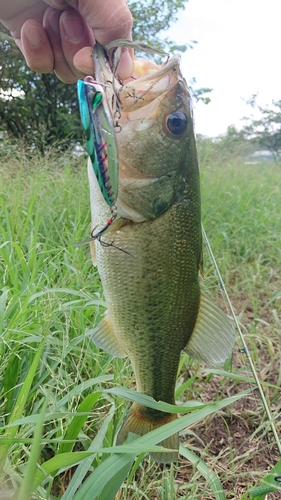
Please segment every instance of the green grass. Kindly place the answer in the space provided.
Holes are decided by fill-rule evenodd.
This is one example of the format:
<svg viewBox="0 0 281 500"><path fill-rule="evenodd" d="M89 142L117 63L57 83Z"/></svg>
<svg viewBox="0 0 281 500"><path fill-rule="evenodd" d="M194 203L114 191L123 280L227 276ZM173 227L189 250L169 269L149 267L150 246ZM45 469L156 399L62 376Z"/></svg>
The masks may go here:
<svg viewBox="0 0 281 500"><path fill-rule="evenodd" d="M132 371L129 363L114 358L92 345L88 332L99 320L105 308L98 272L92 265L88 246L74 247L71 243L86 240L89 234L90 216L85 161L50 155L45 159L27 156L20 148L14 149L5 144L1 150L0 167L0 291L0 451L1 475L0 498L36 499L92 500L95 488L99 485L98 499L157 499L236 498L235 488L221 491L228 477L243 477L246 452L228 448L228 462L226 471L221 468L220 459L212 456L200 436L197 422L204 417L204 426L208 430L216 413L228 429L236 411L225 398L247 388L248 367L240 355L232 367L233 377L206 370L183 354L176 390L177 400L186 404L191 399L197 407L201 399L208 404L206 389L218 383L221 390L212 393L212 403L182 416L182 453L179 468L161 469L144 456L159 440L159 435L140 438L114 454L114 437L124 414L124 398L131 399L127 389L133 387ZM280 165L246 165L241 162L214 165L206 153L202 158L202 202L203 222L238 316L247 329L245 335L257 368L265 382L264 388L277 424L279 417L281 372L280 368L281 280L280 276L281 246L280 199L279 187ZM257 396L254 424L247 442L251 450L251 437L262 449L267 422ZM224 308L224 304L209 257L205 251L205 282ZM246 486L256 486L255 470ZM241 417L246 423L248 413L241 410ZM159 434L173 431L165 427ZM131 469L136 455L140 456ZM196 455L203 459L196 463Z"/></svg>
<svg viewBox="0 0 281 500"><path fill-rule="evenodd" d="M281 233L280 204L280 165L272 164L236 164L216 165L206 162L202 169L202 190L203 222L220 269L239 318L250 334L254 334L256 341L251 347L254 351L265 346L271 359L272 368L274 359L280 352L280 291ZM213 281L213 270L207 255L205 270L207 280ZM256 362L259 367L259 357L257 352Z"/></svg>

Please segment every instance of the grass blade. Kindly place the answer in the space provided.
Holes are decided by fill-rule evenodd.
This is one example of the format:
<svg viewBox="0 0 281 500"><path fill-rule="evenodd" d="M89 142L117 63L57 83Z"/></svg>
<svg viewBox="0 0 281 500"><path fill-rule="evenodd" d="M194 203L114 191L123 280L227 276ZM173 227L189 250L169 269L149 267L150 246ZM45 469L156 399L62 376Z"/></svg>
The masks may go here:
<svg viewBox="0 0 281 500"><path fill-rule="evenodd" d="M0 335L2 336L4 320L4 314L7 302L8 296L8 290L3 290L3 292L1 296L0 297Z"/></svg>
<svg viewBox="0 0 281 500"><path fill-rule="evenodd" d="M89 413L103 392L97 392L88 395L77 408L77 413L81 412L84 415L80 416L75 416L69 425L66 433L63 440L69 441L69 440L74 442L88 417L88 411ZM65 453L71 451L72 447L73 447L73 443L69 442L63 442L61 446L58 451L58 454Z"/></svg>
<svg viewBox="0 0 281 500"><path fill-rule="evenodd" d="M73 476L70 482L66 491L60 500L72 500L76 492L81 485L93 462L93 458L92 456L80 463ZM110 411L108 416L105 419L97 435L87 451L92 451L96 448L102 447L102 444L106 434L109 425L114 415L115 408L113 407Z"/></svg>
<svg viewBox="0 0 281 500"><path fill-rule="evenodd" d="M31 366L27 376L24 382L14 406L14 408L8 422L10 424L19 419L22 415L25 404L27 400L34 376L38 367L44 346L45 340L43 340L40 344ZM0 470L2 470L4 461L8 452L10 445L5 443L0 449ZM14 438L18 430L18 426L12 426L7 429L3 436L5 438Z"/></svg>
<svg viewBox="0 0 281 500"><path fill-rule="evenodd" d="M263 500L268 493L279 492L281 495L281 459L273 468L262 480L260 485L256 487L251 488L247 491L253 499L258 500Z"/></svg>
<svg viewBox="0 0 281 500"><path fill-rule="evenodd" d="M207 405L189 415L186 415L179 419L171 422L137 439L132 443L121 446L108 448L103 450L105 452L117 452L108 458L97 467L92 474L88 477L74 497L74 500L92 500L96 499L107 483L120 471L128 465L133 463L135 458L139 453L144 451L143 445L147 445L147 451L158 443L166 439L171 435L200 420L210 414L224 407L242 397L249 392L249 390L219 402ZM123 452L123 449L126 450L126 456ZM141 401L143 395L139 394ZM159 451L163 448L159 447ZM130 449L133 452L130 454Z"/></svg>
<svg viewBox="0 0 281 500"><path fill-rule="evenodd" d="M250 377L251 376L243 375L238 373L234 373L219 369L213 369L205 368L200 370L200 373L215 375L216 375L238 381L244 381L250 384L255 384L255 379ZM269 387L276 388L277 386L261 380L260 384Z"/></svg>
<svg viewBox="0 0 281 500"><path fill-rule="evenodd" d="M141 393L128 389L124 387L116 387L105 391L126 399L132 402L164 412L179 414L183 414L188 412L197 411L206 407L219 404L220 403L213 403L205 404L199 401L198 401L196 406L194 406L194 401L192 401L190 406L188 403L182 406L174 405L166 403L162 401L156 401L151 397ZM249 389L240 393L241 394L222 400L224 401L228 401L227 405L232 403L232 402L236 401L237 396L241 397L247 394L253 390Z"/></svg>
<svg viewBox="0 0 281 500"><path fill-rule="evenodd" d="M66 469L78 464L83 460L89 457L93 457L93 452L87 452L70 452L57 455L45 462L41 466L41 470L37 470L36 475L34 482L37 488L46 477L48 475L55 476L57 472L61 469Z"/></svg>
<svg viewBox="0 0 281 500"><path fill-rule="evenodd" d="M35 429L33 442L29 458L27 464L23 479L18 494L17 492L16 500L29 500L31 497L33 492L36 488L35 481L35 475L37 468L37 462L40 454L42 433L44 423L44 419L47 406L47 400L46 398L43 407L38 419L38 422Z"/></svg>
<svg viewBox="0 0 281 500"><path fill-rule="evenodd" d="M74 500L95 500L108 482L119 472L126 467L131 467L134 461L135 457L135 453L131 455L129 454L112 455L99 465L87 480L83 483L81 487L74 497L73 496Z"/></svg>
<svg viewBox="0 0 281 500"><path fill-rule="evenodd" d="M205 462L192 452L185 448L181 443L179 451L181 455L182 455L194 465L207 481L207 485L211 488L215 496L216 500L227 500L223 492L223 488L221 483L217 475L209 468Z"/></svg>
<svg viewBox="0 0 281 500"><path fill-rule="evenodd" d="M114 499L124 480L128 474L132 466L131 460L121 469L108 481L98 497L97 496L98 500L114 500Z"/></svg>

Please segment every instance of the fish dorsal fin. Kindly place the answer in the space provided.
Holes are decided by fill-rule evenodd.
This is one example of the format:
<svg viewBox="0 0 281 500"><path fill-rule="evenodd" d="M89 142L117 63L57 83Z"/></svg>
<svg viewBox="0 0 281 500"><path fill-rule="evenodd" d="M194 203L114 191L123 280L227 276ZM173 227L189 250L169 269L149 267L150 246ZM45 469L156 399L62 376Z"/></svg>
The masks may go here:
<svg viewBox="0 0 281 500"><path fill-rule="evenodd" d="M234 330L226 314L221 311L206 294L201 292L199 311L195 327L188 343L185 349L188 355L205 364L210 365L218 365L223 363L231 354L234 343Z"/></svg>
<svg viewBox="0 0 281 500"><path fill-rule="evenodd" d="M104 317L97 326L92 332L92 340L97 347L102 349L111 354L115 357L124 358L126 356L115 335L107 312Z"/></svg>

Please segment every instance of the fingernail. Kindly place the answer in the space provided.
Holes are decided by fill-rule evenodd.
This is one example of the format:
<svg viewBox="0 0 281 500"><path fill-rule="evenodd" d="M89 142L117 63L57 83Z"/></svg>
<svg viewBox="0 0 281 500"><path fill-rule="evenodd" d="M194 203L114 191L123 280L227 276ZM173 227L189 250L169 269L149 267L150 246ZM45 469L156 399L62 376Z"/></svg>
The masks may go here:
<svg viewBox="0 0 281 500"><path fill-rule="evenodd" d="M73 42L79 42L82 37L84 33L84 27L82 19L74 13L70 13L66 11L61 17L61 20L65 34L68 39Z"/></svg>
<svg viewBox="0 0 281 500"><path fill-rule="evenodd" d="M117 71L120 78L124 79L128 78L132 75L134 67L133 61L130 52L126 47L122 51L120 60Z"/></svg>
<svg viewBox="0 0 281 500"><path fill-rule="evenodd" d="M25 30L25 35L31 47L35 48L41 45L42 38L40 29L36 26L29 26L28 29Z"/></svg>

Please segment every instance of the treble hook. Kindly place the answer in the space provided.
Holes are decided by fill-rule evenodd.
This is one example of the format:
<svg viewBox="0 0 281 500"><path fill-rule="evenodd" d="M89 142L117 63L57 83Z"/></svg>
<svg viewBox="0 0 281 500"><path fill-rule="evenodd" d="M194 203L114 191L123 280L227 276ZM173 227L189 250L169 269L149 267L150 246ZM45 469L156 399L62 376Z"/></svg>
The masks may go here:
<svg viewBox="0 0 281 500"><path fill-rule="evenodd" d="M95 232L95 231L97 227L93 228L90 234L91 236L89 239L83 242L73 244L73 246L77 247L85 244L93 242L93 241L98 240L101 245L105 247L112 247L121 251L132 257L134 256L127 251L121 248L114 245L114 240L110 243L108 243L102 240L101 237L112 224L116 218L117 216L117 208L115 205L111 207L111 218L110 218L102 229L96 233Z"/></svg>
<svg viewBox="0 0 281 500"><path fill-rule="evenodd" d="M105 225L98 233L94 234L96 227L91 231L91 238L94 239L98 239L100 242L100 238L103 233L109 228L116 218L117 216L117 208L115 205L111 207L111 217L107 222Z"/></svg>

